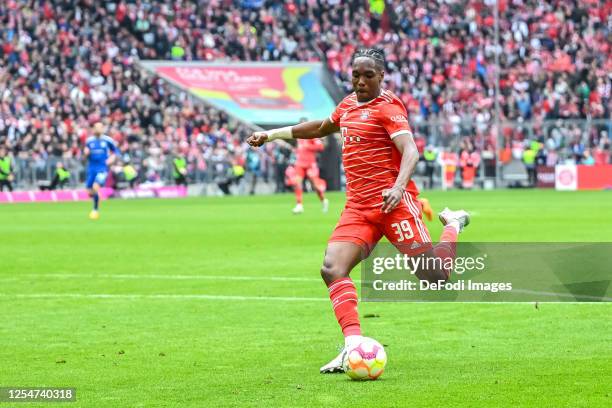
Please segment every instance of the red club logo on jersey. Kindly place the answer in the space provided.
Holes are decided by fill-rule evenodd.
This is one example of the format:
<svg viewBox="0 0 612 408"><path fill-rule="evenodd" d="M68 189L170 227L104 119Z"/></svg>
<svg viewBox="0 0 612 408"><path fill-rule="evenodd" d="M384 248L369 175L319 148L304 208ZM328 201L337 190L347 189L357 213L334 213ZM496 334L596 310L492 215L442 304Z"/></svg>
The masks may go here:
<svg viewBox="0 0 612 408"><path fill-rule="evenodd" d="M361 110L361 114L360 117L363 121L364 120L368 119L370 115L370 111L368 110Z"/></svg>

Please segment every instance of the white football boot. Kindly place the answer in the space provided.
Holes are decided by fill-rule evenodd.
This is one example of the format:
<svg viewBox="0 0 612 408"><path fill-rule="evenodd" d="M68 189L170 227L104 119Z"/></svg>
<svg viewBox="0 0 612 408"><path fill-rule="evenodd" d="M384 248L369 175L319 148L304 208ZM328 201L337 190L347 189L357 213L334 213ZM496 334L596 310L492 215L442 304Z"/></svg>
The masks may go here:
<svg viewBox="0 0 612 408"><path fill-rule="evenodd" d="M300 214L304 212L304 209L303 204L299 203L300 204L296 204L292 211L293 214Z"/></svg>
<svg viewBox="0 0 612 408"><path fill-rule="evenodd" d="M439 213L439 219L444 226L456 223L455 225L458 226L458 232L462 232L465 227L469 225L470 221L470 217L469 213L464 210L453 211L448 208L446 208Z"/></svg>
<svg viewBox="0 0 612 408"><path fill-rule="evenodd" d="M345 373L344 365L344 361L346 357L347 350L346 346L335 358L325 365L320 368L320 374Z"/></svg>
<svg viewBox="0 0 612 408"><path fill-rule="evenodd" d="M344 347L336 357L331 361L327 364L320 368L320 373L324 374L333 373L343 373L346 371L345 366L348 351L360 344L364 337L361 335L350 335L345 337L345 343Z"/></svg>
<svg viewBox="0 0 612 408"><path fill-rule="evenodd" d="M326 197L322 202L322 211L323 213L327 213L329 209L329 201Z"/></svg>

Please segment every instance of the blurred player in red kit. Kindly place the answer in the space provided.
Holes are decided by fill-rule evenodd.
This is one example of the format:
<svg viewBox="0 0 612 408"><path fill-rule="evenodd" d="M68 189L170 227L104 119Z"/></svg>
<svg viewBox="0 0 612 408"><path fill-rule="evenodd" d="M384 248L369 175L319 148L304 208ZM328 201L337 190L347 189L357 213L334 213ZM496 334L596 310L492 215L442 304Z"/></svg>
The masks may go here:
<svg viewBox="0 0 612 408"><path fill-rule="evenodd" d="M303 201L303 182L306 177L309 181L322 203L322 208L323 212L328 212L329 202L325 195L326 184L324 180L319 177L319 169L317 163L317 153L324 151L324 145L320 139L297 139L296 158L294 168L294 178L293 182L296 199L296 205L293 210L293 214L299 214L304 212ZM301 123L306 122L303 119Z"/></svg>
<svg viewBox="0 0 612 408"><path fill-rule="evenodd" d="M384 53L376 49L359 49L352 57L352 83L354 92L343 99L328 119L311 121L283 128L254 133L246 140L251 146L260 146L266 142L278 139L314 139L340 132L343 140L342 157L346 178L346 206L328 242L320 274L327 286L334 313L345 338L345 347L339 355L320 369L321 373L343 372L343 362L347 349L361 342L361 329L357 307L358 299L356 289L349 275L352 269L369 254L378 241L384 236L403 253L413 256L448 259L455 257L457 236L470 221L469 214L464 210L452 211L446 208L438 216L445 228L435 247L423 222L417 187L411 178L420 157L408 122L406 109L400 99L391 92L381 89L385 67ZM451 271L444 266L445 262L424 262L415 274L420 279L432 282L449 279Z"/></svg>

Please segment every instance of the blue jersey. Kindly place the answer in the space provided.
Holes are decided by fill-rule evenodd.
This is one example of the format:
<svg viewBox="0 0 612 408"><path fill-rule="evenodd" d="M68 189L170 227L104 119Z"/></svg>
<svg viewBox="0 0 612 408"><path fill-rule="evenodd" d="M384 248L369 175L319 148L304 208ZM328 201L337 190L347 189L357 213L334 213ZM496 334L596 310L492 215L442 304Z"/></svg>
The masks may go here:
<svg viewBox="0 0 612 408"><path fill-rule="evenodd" d="M112 138L106 135L102 135L101 137L89 137L86 141L86 147L89 149L88 166L90 170L103 171L107 171L108 169L106 162L110 156L111 152L117 154L118 150Z"/></svg>

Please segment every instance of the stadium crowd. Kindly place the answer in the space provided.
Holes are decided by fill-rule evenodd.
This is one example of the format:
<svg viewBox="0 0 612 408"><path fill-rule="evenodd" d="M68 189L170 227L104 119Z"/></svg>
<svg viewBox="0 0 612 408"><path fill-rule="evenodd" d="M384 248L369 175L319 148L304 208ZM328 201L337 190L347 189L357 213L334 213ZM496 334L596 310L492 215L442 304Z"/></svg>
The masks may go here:
<svg viewBox="0 0 612 408"><path fill-rule="evenodd" d="M174 90L158 78L138 69L138 59L213 60L314 61L324 59L343 91L350 90L350 56L359 45L383 47L387 58L386 86L401 97L418 132L431 144L456 148L467 143L479 152L493 150L495 135L493 124L495 69L493 0L368 0L303 0L276 1L182 0L177 1L135 0L129 1L7 0L0 3L0 142L13 153L18 173L43 173L60 161L80 163L83 143L95 121L102 120L122 151L121 163L135 166L141 181L154 181L169 176L173 157L185 156L191 180L202 181L222 179L238 165L251 173L270 177L279 153L271 147L261 152L251 152L243 142L250 129L219 111L196 103L190 96ZM591 0L503 0L499 1L501 120L519 123L502 128L506 146L536 141L560 160L569 157L585 161L591 149L608 149L612 60L610 56L609 27L612 22L610 2ZM596 125L583 129L578 124L560 127L549 121L558 119L595 120Z"/></svg>

